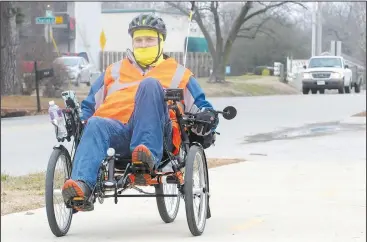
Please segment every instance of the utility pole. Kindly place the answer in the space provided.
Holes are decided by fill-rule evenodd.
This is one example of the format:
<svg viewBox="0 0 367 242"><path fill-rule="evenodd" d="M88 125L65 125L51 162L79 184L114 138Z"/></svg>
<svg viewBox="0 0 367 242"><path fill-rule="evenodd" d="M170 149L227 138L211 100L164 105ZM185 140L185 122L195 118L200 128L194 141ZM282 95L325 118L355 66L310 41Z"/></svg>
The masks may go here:
<svg viewBox="0 0 367 242"><path fill-rule="evenodd" d="M67 23L67 39L68 49L68 53L70 53L70 16L68 13L67 17L68 15L67 20L68 18Z"/></svg>
<svg viewBox="0 0 367 242"><path fill-rule="evenodd" d="M316 42L317 40L317 45L316 54L319 55L322 53L322 15L321 2L315 2L317 5L317 37Z"/></svg>
<svg viewBox="0 0 367 242"><path fill-rule="evenodd" d="M316 54L316 34L317 36L316 27L316 14L317 2L313 2L312 15L312 19L311 17L312 23L312 34L311 39L312 37L311 50L311 56L315 56Z"/></svg>
<svg viewBox="0 0 367 242"><path fill-rule="evenodd" d="M312 41L311 52L311 56L320 55L322 52L322 14L321 3L319 2L313 2L312 19Z"/></svg>

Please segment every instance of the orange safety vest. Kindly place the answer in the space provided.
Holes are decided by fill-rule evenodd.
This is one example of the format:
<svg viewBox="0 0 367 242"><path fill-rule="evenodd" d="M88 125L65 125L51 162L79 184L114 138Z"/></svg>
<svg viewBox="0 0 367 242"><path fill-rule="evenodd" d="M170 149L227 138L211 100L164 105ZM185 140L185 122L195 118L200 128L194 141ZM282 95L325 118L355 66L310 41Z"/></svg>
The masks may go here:
<svg viewBox="0 0 367 242"><path fill-rule="evenodd" d="M105 100L96 111L93 116L96 116L110 118L118 120L124 123L128 122L134 110L135 96L139 85L142 80L149 77L155 78L159 81L163 88L185 88L190 78L193 74L192 72L178 63L172 58L168 58L144 75L126 59L120 61L113 64L108 67L105 74L104 83ZM173 131L172 141L175 149L172 153L177 154L179 151L181 143L181 136L180 129L173 110L170 110L170 117L172 121Z"/></svg>

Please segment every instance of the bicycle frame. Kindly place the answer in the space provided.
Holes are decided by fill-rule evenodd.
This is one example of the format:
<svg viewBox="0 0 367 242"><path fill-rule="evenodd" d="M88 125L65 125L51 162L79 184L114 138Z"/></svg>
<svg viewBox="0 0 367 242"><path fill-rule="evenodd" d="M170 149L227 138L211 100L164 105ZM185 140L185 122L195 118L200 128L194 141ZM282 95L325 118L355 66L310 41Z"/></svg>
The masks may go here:
<svg viewBox="0 0 367 242"><path fill-rule="evenodd" d="M176 197L181 195L147 193L140 189L138 189L133 185L129 187L129 184L134 184L135 174L134 169L131 165L131 158L121 158L118 154L114 154L111 156L107 156L102 163L101 168L104 166L109 168L108 169L107 181L104 182L103 189L115 190L114 195L104 195L103 198L115 197L115 204L118 197ZM174 155L167 147L165 142L164 152L166 156L158 167L158 171L162 169L170 163L172 163L173 172L153 172L150 174L144 174L145 179L149 182L145 186L153 186L165 183L178 185L180 190L184 184L183 173L179 170L185 166L185 159L181 160L178 155ZM174 102L168 107L175 111L177 121L180 127L183 147L185 154L188 152L190 145L189 137L185 131L185 126L183 116L179 111L176 100L170 100ZM115 167L116 169L116 161L126 165L122 175L118 181L115 180L116 174ZM132 187L145 195L121 195L122 191ZM180 161L177 166L174 161ZM122 189L119 192L118 189Z"/></svg>
<svg viewBox="0 0 367 242"><path fill-rule="evenodd" d="M181 195L148 193L135 187L135 178L136 172L131 164L131 158L123 158L113 150L112 154L108 155L102 162L100 168L101 174L98 174L98 181L92 192L91 197L87 200L94 203L97 197L101 199L107 198L114 197L117 204L119 197L176 197ZM189 135L185 130L195 123L195 118L190 117L191 114L181 113L178 106L178 102L182 101L183 97L183 89L166 89L165 101L170 101L169 109L172 109L175 113L177 122L180 128L182 141L181 148L185 154L182 160L180 156L181 150L178 155L174 155L168 148L166 142L164 142L164 157L156 170L160 170L172 162L172 172L153 172L149 174L143 174L147 184L138 184L138 186L154 186L165 183L172 184L176 184L183 195L183 190L184 181L181 169L185 167L185 157L189 150L191 145L202 145L196 142L190 143ZM76 150L81 138L83 129L83 124L76 115L75 107L70 103L64 113L69 116L68 129L68 134L74 135L75 149ZM133 188L144 194L140 195L120 194L128 188ZM116 164L124 164L120 172L116 171ZM105 191L114 191L114 195L105 195ZM102 174L104 180L100 180Z"/></svg>

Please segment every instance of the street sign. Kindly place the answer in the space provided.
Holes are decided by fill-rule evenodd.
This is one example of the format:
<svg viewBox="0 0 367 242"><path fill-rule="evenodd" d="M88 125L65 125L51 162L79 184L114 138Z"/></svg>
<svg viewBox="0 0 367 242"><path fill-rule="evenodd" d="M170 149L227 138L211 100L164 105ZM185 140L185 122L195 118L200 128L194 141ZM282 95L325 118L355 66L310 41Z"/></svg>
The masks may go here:
<svg viewBox="0 0 367 242"><path fill-rule="evenodd" d="M56 16L55 19L55 23L58 24L63 24L63 16Z"/></svg>
<svg viewBox="0 0 367 242"><path fill-rule="evenodd" d="M53 12L50 10L46 10L45 16L43 17L37 17L36 20L36 24L63 24L63 16L53 16Z"/></svg>
<svg viewBox="0 0 367 242"><path fill-rule="evenodd" d="M37 17L36 20L36 24L54 24L55 22L55 17Z"/></svg>
<svg viewBox="0 0 367 242"><path fill-rule="evenodd" d="M103 29L100 35L100 46L102 50L103 51L105 47L106 41L106 37L104 32Z"/></svg>

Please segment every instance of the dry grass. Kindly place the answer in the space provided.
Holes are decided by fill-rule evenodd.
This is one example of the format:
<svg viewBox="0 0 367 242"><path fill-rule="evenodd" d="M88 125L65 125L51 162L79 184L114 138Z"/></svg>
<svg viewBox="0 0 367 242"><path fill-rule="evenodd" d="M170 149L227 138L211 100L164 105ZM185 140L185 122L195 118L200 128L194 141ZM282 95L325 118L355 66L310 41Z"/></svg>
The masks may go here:
<svg viewBox="0 0 367 242"><path fill-rule="evenodd" d="M1 216L6 214L24 211L39 208L45 206L44 202L45 180L45 173L35 173L30 175L14 177L1 174Z"/></svg>
<svg viewBox="0 0 367 242"><path fill-rule="evenodd" d="M45 172L15 177L2 174L1 177L1 216L8 214L30 210L40 208L45 206L45 200L44 196L45 186ZM208 159L208 163L209 169L212 168L236 163L243 162L243 160L237 159Z"/></svg>
<svg viewBox="0 0 367 242"><path fill-rule="evenodd" d="M4 109L27 109L36 110L37 108L37 100L36 96L2 96L1 99L1 108ZM57 103L56 104L63 107L64 105L63 100L60 98L49 98L41 97L40 99L41 105L41 109L48 109L48 102L52 100L53 100Z"/></svg>
<svg viewBox="0 0 367 242"><path fill-rule="evenodd" d="M208 169L218 167L226 165L234 164L237 163L245 161L242 159L221 159L209 158L208 161Z"/></svg>
<svg viewBox="0 0 367 242"><path fill-rule="evenodd" d="M279 82L276 77L268 76L245 75L243 76L235 76L227 77L227 83L207 83L208 78L198 78L199 82L207 97L222 97L245 96L273 95L280 94L292 94L299 93L295 89L286 84ZM47 112L49 100L54 100L59 107L64 107L63 99L59 98L50 98L40 97L41 107L41 112L37 113L37 100L36 96L1 96L1 117L9 117L42 114L48 113ZM80 102L85 98L89 91L89 87L83 85L79 87L72 87L71 89L75 91Z"/></svg>
<svg viewBox="0 0 367 242"><path fill-rule="evenodd" d="M299 93L296 89L286 84L279 82L276 77L270 76L262 76L247 75L243 76L231 77L226 78L226 83L208 83L206 78L199 78L199 82L205 93L207 97L222 97L245 96L255 96L287 94L294 94Z"/></svg>
<svg viewBox="0 0 367 242"><path fill-rule="evenodd" d="M40 97L41 112L37 112L37 100L36 96L1 96L1 117L9 117L26 116L31 115L46 114L48 109L49 101L54 100L56 104L60 106L60 107L64 107L63 99L59 98L48 98Z"/></svg>
<svg viewBox="0 0 367 242"><path fill-rule="evenodd" d="M352 115L352 117L366 117L366 111L365 111Z"/></svg>

